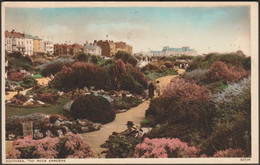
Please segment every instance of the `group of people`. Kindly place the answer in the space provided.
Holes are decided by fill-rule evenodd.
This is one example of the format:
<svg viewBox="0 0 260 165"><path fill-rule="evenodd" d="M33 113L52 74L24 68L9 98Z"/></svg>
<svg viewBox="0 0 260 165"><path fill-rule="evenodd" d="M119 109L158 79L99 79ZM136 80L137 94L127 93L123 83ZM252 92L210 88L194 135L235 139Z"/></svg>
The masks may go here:
<svg viewBox="0 0 260 165"><path fill-rule="evenodd" d="M160 96L160 89L159 85L160 81L155 81L157 82L150 82L148 86L149 94L149 98L152 99L154 97L155 93L154 93L156 90L157 95Z"/></svg>

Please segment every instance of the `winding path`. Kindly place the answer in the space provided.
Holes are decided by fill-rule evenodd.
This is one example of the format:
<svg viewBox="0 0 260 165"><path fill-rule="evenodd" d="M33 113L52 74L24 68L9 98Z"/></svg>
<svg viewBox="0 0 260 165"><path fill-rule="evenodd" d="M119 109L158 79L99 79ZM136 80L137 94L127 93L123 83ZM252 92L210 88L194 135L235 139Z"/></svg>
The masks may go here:
<svg viewBox="0 0 260 165"><path fill-rule="evenodd" d="M117 114L115 119L113 122L103 125L100 130L88 133L81 134L84 140L85 141L89 143L91 147L94 151L97 158L104 158L106 154L101 154L101 152L107 150L105 149L100 147L108 138L113 132L121 132L125 130L126 130L126 125L127 121L133 121L135 125L136 126L140 128L140 124L141 122L145 117L145 112L148 108L151 101L147 100L142 103L136 107L135 107L131 109L126 112ZM167 76L156 79L160 81L159 86L162 91L172 79L173 78L177 77L179 75L174 75L170 76ZM178 69L178 73L181 74L185 71L182 68L182 70Z"/></svg>

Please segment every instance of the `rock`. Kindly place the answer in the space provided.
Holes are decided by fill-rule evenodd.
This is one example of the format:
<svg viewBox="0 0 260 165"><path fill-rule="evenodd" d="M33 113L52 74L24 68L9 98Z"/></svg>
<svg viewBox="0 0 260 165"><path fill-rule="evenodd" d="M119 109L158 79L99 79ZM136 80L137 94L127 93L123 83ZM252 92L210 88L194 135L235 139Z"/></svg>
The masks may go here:
<svg viewBox="0 0 260 165"><path fill-rule="evenodd" d="M70 121L63 121L59 124L63 125L68 124L72 125L74 123Z"/></svg>
<svg viewBox="0 0 260 165"><path fill-rule="evenodd" d="M95 130L99 130L101 126L101 124L99 123L95 123L94 122L93 127Z"/></svg>
<svg viewBox="0 0 260 165"><path fill-rule="evenodd" d="M70 112L70 110L71 106L74 101L75 100L70 100L70 101L66 103L63 107L63 110Z"/></svg>
<svg viewBox="0 0 260 165"><path fill-rule="evenodd" d="M51 131L49 130L48 129L45 133L45 135L49 137L53 137L53 135Z"/></svg>
<svg viewBox="0 0 260 165"><path fill-rule="evenodd" d="M62 123L58 120L57 119L53 125L56 127L59 127L61 124Z"/></svg>
<svg viewBox="0 0 260 165"><path fill-rule="evenodd" d="M41 101L37 100L37 104L38 103L42 105L46 104L45 103Z"/></svg>
<svg viewBox="0 0 260 165"><path fill-rule="evenodd" d="M81 119L78 119L76 120L79 125L82 126L86 126L92 124L91 122L85 119L79 120Z"/></svg>
<svg viewBox="0 0 260 165"><path fill-rule="evenodd" d="M63 134L62 130L57 130L57 133L59 137L63 136Z"/></svg>
<svg viewBox="0 0 260 165"><path fill-rule="evenodd" d="M40 130L36 129L35 128L33 136L35 140L36 138L36 140L39 139L43 138L43 133L40 132Z"/></svg>
<svg viewBox="0 0 260 165"><path fill-rule="evenodd" d="M63 126L61 127L65 129L65 133L70 132L69 128L67 126Z"/></svg>
<svg viewBox="0 0 260 165"><path fill-rule="evenodd" d="M24 103L23 106L33 105L33 103L29 101L28 101Z"/></svg>
<svg viewBox="0 0 260 165"><path fill-rule="evenodd" d="M29 102L33 102L34 100L34 99L30 97L31 98L27 101Z"/></svg>
<svg viewBox="0 0 260 165"><path fill-rule="evenodd" d="M78 123L76 121L72 121L72 125L76 125Z"/></svg>
<svg viewBox="0 0 260 165"><path fill-rule="evenodd" d="M15 140L15 135L13 134L9 134L8 136L8 140Z"/></svg>
<svg viewBox="0 0 260 165"><path fill-rule="evenodd" d="M134 95L131 94L127 94L126 97L132 97Z"/></svg>
<svg viewBox="0 0 260 165"><path fill-rule="evenodd" d="M87 127L81 127L82 132L84 133L89 132L89 128Z"/></svg>

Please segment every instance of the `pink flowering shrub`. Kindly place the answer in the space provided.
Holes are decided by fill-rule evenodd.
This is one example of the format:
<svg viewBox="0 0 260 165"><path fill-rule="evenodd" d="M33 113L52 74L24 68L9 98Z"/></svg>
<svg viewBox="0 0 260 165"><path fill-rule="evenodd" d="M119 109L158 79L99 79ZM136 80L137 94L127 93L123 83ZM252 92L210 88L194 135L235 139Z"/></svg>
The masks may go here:
<svg viewBox="0 0 260 165"><path fill-rule="evenodd" d="M229 149L217 151L213 156L214 157L245 157L245 152L239 148L235 149L229 148Z"/></svg>
<svg viewBox="0 0 260 165"><path fill-rule="evenodd" d="M167 138L162 138L158 139L158 138L153 139L145 138L143 142L143 143L138 144L135 149L134 157L139 158L174 158L172 157L178 158L197 157L201 151L197 148L193 146L188 146L188 144L184 142L183 142L177 138L176 139L172 138L173 139Z"/></svg>
<svg viewBox="0 0 260 165"><path fill-rule="evenodd" d="M169 98L181 100L196 100L203 99L208 100L209 96L209 95L206 90L202 87L193 82L189 82L184 79L178 78L179 79L175 79L174 82L171 82L164 91L160 98L164 98L167 97Z"/></svg>
<svg viewBox="0 0 260 165"><path fill-rule="evenodd" d="M57 138L52 138L48 137L38 140L34 140L33 141L32 136L28 136L23 139L18 139L13 142L11 150L8 153L7 158L10 159L20 159L41 158L82 158L93 157L93 152L88 143L84 142L81 137L77 134L67 133L65 136Z"/></svg>

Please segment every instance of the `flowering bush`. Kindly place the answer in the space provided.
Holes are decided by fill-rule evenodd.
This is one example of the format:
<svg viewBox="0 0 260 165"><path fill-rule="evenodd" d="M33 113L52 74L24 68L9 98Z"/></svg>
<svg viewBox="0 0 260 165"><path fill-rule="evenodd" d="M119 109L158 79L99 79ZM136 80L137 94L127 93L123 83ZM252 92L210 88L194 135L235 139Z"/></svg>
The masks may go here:
<svg viewBox="0 0 260 165"><path fill-rule="evenodd" d="M96 65L90 63L80 62L76 62L70 67L63 66L62 70L56 74L55 78L52 82L55 88L59 89L60 90L68 90L93 86L97 89L109 89L109 79L108 74L106 69Z"/></svg>
<svg viewBox="0 0 260 165"><path fill-rule="evenodd" d="M134 156L134 157L139 158L177 158L198 157L200 150L197 148L193 146L188 146L188 144L183 142L176 138L176 139L165 138L157 139L158 138L153 139L145 138L143 142L143 143L137 145L135 149Z"/></svg>
<svg viewBox="0 0 260 165"><path fill-rule="evenodd" d="M218 105L232 101L233 98L241 94L244 90L246 90L250 89L251 85L251 77L250 77L242 79L238 82L230 84L229 84L227 88L222 91L212 95L212 101Z"/></svg>
<svg viewBox="0 0 260 165"><path fill-rule="evenodd" d="M221 80L224 80L228 82L234 82L239 80L248 75L248 72L241 66L231 66L229 69L228 67L225 63L220 61L215 61L211 66L209 70L209 77L213 82Z"/></svg>
<svg viewBox="0 0 260 165"><path fill-rule="evenodd" d="M19 72L12 72L14 73L10 73L8 76L8 79L15 81L21 81L25 78L23 73Z"/></svg>
<svg viewBox="0 0 260 165"><path fill-rule="evenodd" d="M18 139L13 142L11 150L8 153L7 158L10 159L21 159L42 158L82 158L93 157L93 152L88 143L84 142L80 136L81 135L77 134L67 133L65 136L57 138L53 138L47 137L43 139L37 140L33 140L31 136L28 136L23 139Z"/></svg>
<svg viewBox="0 0 260 165"><path fill-rule="evenodd" d="M206 101L209 97L209 95L206 90L202 87L193 82L187 82L185 79L179 78L177 79L176 79L167 86L160 98L164 98L166 97L174 99L183 100L193 100L206 99Z"/></svg>
<svg viewBox="0 0 260 165"><path fill-rule="evenodd" d="M40 73L44 76L50 76L51 74L55 75L57 73L62 70L63 66L70 66L74 60L72 59L63 58L59 58L52 61L49 61L39 66L39 68L42 72Z"/></svg>
<svg viewBox="0 0 260 165"><path fill-rule="evenodd" d="M235 149L229 148L229 149L217 151L213 156L214 157L245 157L245 153L242 149L241 151L241 148Z"/></svg>

